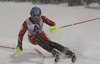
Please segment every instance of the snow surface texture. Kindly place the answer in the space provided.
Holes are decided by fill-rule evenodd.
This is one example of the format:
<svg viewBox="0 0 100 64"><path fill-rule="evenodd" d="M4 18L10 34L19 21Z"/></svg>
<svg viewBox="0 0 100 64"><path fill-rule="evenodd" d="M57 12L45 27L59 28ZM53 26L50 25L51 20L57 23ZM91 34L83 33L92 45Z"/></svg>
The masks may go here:
<svg viewBox="0 0 100 64"><path fill-rule="evenodd" d="M48 4L44 5L40 4L36 5L29 3L24 3L6 2L0 2L0 45L14 47L16 47L17 43L18 34L22 24L30 15L30 9L35 6L37 6L41 8L42 10L42 15L44 15L48 17L50 19L56 22L57 26L62 26L72 24L78 22L79 22L96 18L100 18L100 11L99 9L90 9L86 8L83 6L72 7L68 7L66 4L62 5L54 5ZM50 33L49 30L49 25L48 27L45 23L44 26L44 30L50 39L63 45L70 48L71 50L75 52L77 56L77 60L75 64L100 64L100 19L99 20L95 20L95 21L82 24L74 26L73 26L66 28L60 29L56 32L54 33ZM53 64L54 57L52 57L52 55L38 46L33 46L35 45L30 44L27 38L27 34L25 34L23 41L23 46L24 50L23 51L24 54L23 54L18 55L17 53L16 55L14 50L8 49L0 48L0 64ZM67 58L62 60L57 64L71 64L70 59ZM43 58L39 56L39 54L33 49L36 48L40 50L46 57L45 59L41 59Z"/></svg>

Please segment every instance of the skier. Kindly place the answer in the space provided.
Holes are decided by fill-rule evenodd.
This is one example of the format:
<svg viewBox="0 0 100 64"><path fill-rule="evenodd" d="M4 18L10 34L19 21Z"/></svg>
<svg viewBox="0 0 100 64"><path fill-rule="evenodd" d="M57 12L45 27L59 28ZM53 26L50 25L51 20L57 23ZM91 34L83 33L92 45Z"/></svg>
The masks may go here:
<svg viewBox="0 0 100 64"><path fill-rule="evenodd" d="M72 50L71 52L68 48L67 48L57 43L52 41L47 37L45 33L42 29L43 29L43 23L45 23L50 26L55 26L55 23L54 22L50 20L46 17L40 14L42 14L42 13L40 8L38 7L33 7L30 12L30 16L32 17L30 17L23 22L22 26L18 35L18 43L17 48L21 50L22 51L23 50L22 43L23 37L27 30L28 32L28 36L29 42L33 44L34 45L38 45L42 47L44 49L51 53L55 56L55 60L56 62L58 58L59 60L59 55L58 51L59 51L67 55L72 56L73 56Z"/></svg>

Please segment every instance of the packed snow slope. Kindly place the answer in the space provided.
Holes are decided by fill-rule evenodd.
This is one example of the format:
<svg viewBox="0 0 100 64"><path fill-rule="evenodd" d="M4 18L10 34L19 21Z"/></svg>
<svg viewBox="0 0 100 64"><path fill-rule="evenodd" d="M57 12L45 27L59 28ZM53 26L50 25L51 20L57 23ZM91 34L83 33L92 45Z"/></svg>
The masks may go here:
<svg viewBox="0 0 100 64"><path fill-rule="evenodd" d="M24 2L20 3L10 2L0 2L0 46L5 46L16 47L17 45L18 38L18 34L20 30L22 24L30 15L30 9L35 6L36 6L40 7L42 11L42 15L43 15L54 21L56 24L56 26L62 26L71 24L88 20L96 18L100 18L100 9L90 9L83 7L85 6L69 7L65 4L58 5L46 4L33 4ZM100 19L89 22L82 24L77 25L68 27L66 28L59 29L58 31L54 33L50 33L49 30L49 26L45 24L44 25L44 29L43 29L48 36L52 41L58 42L58 43L63 45L67 47L76 53L77 57L77 60L75 64L100 64ZM54 59L51 54L44 50L40 47L39 46L35 46L29 43L27 36L27 34L26 33L23 39L23 49L24 47L23 53L28 53L26 54L21 54L19 55L15 54L15 51L10 49L0 48L0 64L43 64L53 64L53 61ZM40 57L38 53L33 49L36 48L40 50L46 57L44 60ZM68 60L70 59L63 59L62 61L57 64L68 64L72 63Z"/></svg>

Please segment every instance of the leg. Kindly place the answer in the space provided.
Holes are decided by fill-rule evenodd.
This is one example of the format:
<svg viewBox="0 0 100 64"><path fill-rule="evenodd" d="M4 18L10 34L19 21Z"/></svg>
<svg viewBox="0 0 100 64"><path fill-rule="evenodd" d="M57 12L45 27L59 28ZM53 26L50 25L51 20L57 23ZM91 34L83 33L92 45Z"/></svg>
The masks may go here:
<svg viewBox="0 0 100 64"><path fill-rule="evenodd" d="M54 48L49 45L47 45L49 44L39 38L35 36L30 36L28 35L29 42L33 44L33 45L37 45L37 44L41 47L47 51L53 53L51 54L55 56L58 52L54 49ZM46 41L48 41L47 39ZM44 38L44 40L45 40L45 39Z"/></svg>
<svg viewBox="0 0 100 64"><path fill-rule="evenodd" d="M34 40L38 45L47 51L52 53L54 56L58 55L58 53L54 48L44 41L39 38L40 37L35 37ZM37 41L37 39L38 39L38 40Z"/></svg>
<svg viewBox="0 0 100 64"><path fill-rule="evenodd" d="M66 54L66 55L71 55L72 53L67 47L65 47L60 44L58 44L58 43L54 42L51 41L50 39L47 38L46 34L43 32L41 34L38 35L38 38L40 40L40 43L38 42L38 45L40 45L42 48L46 49L47 51L52 52L52 49L54 49L54 48L61 52ZM41 44L44 46L41 46ZM45 43L43 44L43 43ZM42 43L41 43L42 42Z"/></svg>
<svg viewBox="0 0 100 64"><path fill-rule="evenodd" d="M38 45L49 52L51 52L53 48L53 47L50 46L44 41L38 37L35 37L34 40Z"/></svg>
<svg viewBox="0 0 100 64"><path fill-rule="evenodd" d="M51 44L50 45L56 49L61 52L64 52L66 50L65 47L60 44L59 44L55 42L51 42Z"/></svg>
<svg viewBox="0 0 100 64"><path fill-rule="evenodd" d="M33 45L37 45L37 44L48 51L48 52L51 52L52 51L52 47L49 46L48 43L46 43L46 42L49 42L49 40L44 39L45 41L42 40L40 38L37 38L36 36L28 36L29 42L31 42ZM44 36L43 37L44 37ZM46 42L45 42L46 41Z"/></svg>
<svg viewBox="0 0 100 64"><path fill-rule="evenodd" d="M72 56L73 54L73 52L68 49L70 48L65 47L62 45L55 42L51 42L51 46L58 50L59 51L65 54L66 55Z"/></svg>
<svg viewBox="0 0 100 64"><path fill-rule="evenodd" d="M59 53L51 46L50 45L51 42L49 38L48 40L48 38L44 32L43 32L39 34L32 40L34 41L41 47L47 51L52 53L54 55L57 53Z"/></svg>

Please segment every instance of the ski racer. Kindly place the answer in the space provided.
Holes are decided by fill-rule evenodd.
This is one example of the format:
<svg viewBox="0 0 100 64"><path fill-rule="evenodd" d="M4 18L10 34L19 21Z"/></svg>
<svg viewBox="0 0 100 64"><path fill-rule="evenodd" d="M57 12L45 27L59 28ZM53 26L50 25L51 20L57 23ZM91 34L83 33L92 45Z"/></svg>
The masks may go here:
<svg viewBox="0 0 100 64"><path fill-rule="evenodd" d="M59 59L59 55L58 51L59 51L67 55L72 56L73 55L72 51L71 51L67 48L63 46L62 45L52 41L48 38L43 30L43 23L45 23L50 26L55 26L56 25L53 21L49 20L46 16L43 16L40 8L38 7L33 7L30 12L30 17L23 22L22 26L18 35L18 43L17 48L19 48L22 52L23 48L22 45L23 37L27 30L28 34L28 36L29 42L33 44L34 45L39 45L40 46L47 51L51 53L57 58Z"/></svg>

